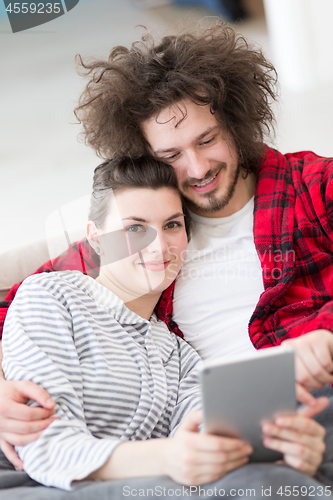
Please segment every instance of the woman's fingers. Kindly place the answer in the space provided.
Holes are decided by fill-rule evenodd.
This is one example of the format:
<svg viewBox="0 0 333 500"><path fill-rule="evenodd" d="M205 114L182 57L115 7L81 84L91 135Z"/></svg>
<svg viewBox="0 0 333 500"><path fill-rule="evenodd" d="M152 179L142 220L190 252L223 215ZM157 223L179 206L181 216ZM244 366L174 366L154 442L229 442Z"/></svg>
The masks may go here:
<svg viewBox="0 0 333 500"><path fill-rule="evenodd" d="M265 422L263 425L263 432L266 434L288 440L302 442L306 442L313 437L322 439L325 435L325 429L313 419L298 415L285 415L276 417L274 422Z"/></svg>
<svg viewBox="0 0 333 500"><path fill-rule="evenodd" d="M263 441L264 445L269 448L281 452L284 456L284 461L293 467L301 471L310 475L314 475L322 460L322 457L325 450L324 438L325 434L325 430L320 424L309 418L298 415L292 416L284 415L276 418L274 422L264 422L262 428L265 435Z"/></svg>
<svg viewBox="0 0 333 500"><path fill-rule="evenodd" d="M203 465L212 466L216 464L220 465L235 462L241 461L245 458L249 457L253 450L251 446L247 444L243 444L240 448L229 450L212 452L210 451L195 451L193 455L198 465Z"/></svg>
<svg viewBox="0 0 333 500"><path fill-rule="evenodd" d="M211 465L200 468L200 472L197 475L193 480L193 484L206 484L215 481L219 479L229 472L242 466L249 462L249 458L247 457L236 460L228 462L214 466Z"/></svg>
<svg viewBox="0 0 333 500"><path fill-rule="evenodd" d="M228 472L247 463L250 455L253 450L250 445L239 439L199 433L199 425L202 417L197 412L193 412L185 418L183 422L178 428L175 434L171 439L166 441L164 457L165 457L165 470L167 474L176 481L182 484L191 485L204 484L215 480L221 477Z"/></svg>

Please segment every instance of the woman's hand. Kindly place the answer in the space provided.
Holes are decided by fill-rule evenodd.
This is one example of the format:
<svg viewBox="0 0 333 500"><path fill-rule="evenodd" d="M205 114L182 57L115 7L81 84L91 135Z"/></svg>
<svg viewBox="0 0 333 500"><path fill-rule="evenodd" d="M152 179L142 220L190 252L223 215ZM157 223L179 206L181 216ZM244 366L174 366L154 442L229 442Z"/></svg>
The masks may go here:
<svg viewBox="0 0 333 500"><path fill-rule="evenodd" d="M55 404L51 399L46 390L29 381L7 381L0 377L0 448L11 463L16 467L23 470L23 464L14 449L13 445L25 445L37 439L45 428L54 420L53 416L55 412L54 408ZM36 401L43 407L39 408L31 407L26 404L30 399Z"/></svg>
<svg viewBox="0 0 333 500"><path fill-rule="evenodd" d="M239 467L247 463L249 455L254 451L250 445L238 439L230 438L199 433L199 425L202 419L201 412L197 411L193 411L184 419L173 437L167 440L167 444L164 455L165 463L165 473L175 481L181 484L188 485L200 485L214 481L220 478L230 471Z"/></svg>
<svg viewBox="0 0 333 500"><path fill-rule="evenodd" d="M273 422L264 422L262 428L264 435L263 443L268 448L279 451L283 454L285 463L298 470L311 476L315 475L322 460L325 449L324 439L325 435L325 429L310 417L313 416L313 408L309 407L305 407L298 410L296 415L283 415L277 416ZM320 398L322 410L327 406L328 402L327 398Z"/></svg>
<svg viewBox="0 0 333 500"><path fill-rule="evenodd" d="M105 464L85 479L92 480L106 480L167 475L179 484L188 485L200 485L217 480L228 472L248 462L248 457L253 451L251 446L240 440L199 433L199 425L202 419L200 411L193 411L183 420L173 438L149 439L145 441L129 441L121 443L116 447L111 456Z"/></svg>

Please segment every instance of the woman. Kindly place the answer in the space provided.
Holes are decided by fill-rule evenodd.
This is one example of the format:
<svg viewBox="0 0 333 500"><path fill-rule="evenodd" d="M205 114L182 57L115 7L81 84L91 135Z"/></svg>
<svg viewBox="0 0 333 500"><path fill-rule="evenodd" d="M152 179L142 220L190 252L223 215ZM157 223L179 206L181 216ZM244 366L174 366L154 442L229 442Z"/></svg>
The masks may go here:
<svg viewBox="0 0 333 500"><path fill-rule="evenodd" d="M250 445L239 440L199 434L200 413L189 410L201 408L195 370L201 360L189 345L169 332L165 324L158 320L153 312L162 292L175 278L181 266L186 248L189 216L178 189L173 169L154 159L144 157L134 161L128 158L104 163L95 170L92 200L87 232L91 245L101 257L101 271L96 280L75 271L36 275L27 279L21 287L8 313L3 336L4 370L7 379L30 380L46 388L56 404L56 418L37 441L18 449L26 471L33 479L45 485L71 490L83 480L104 480L165 475L182 484L202 484L217 480L230 471L246 463L252 450ZM303 418L304 428L297 443L283 442L285 454L301 455L296 445L301 442L311 466L310 476L315 473L320 463L323 449L323 432L321 426L309 419ZM274 424L266 425L267 434L275 435ZM277 446L272 436L267 443L272 448Z"/></svg>

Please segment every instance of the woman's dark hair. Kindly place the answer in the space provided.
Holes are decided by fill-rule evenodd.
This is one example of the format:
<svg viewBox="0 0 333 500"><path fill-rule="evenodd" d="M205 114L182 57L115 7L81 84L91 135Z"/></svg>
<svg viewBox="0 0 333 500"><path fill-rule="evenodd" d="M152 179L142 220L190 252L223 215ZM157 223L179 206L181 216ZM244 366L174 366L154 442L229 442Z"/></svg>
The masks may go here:
<svg viewBox="0 0 333 500"><path fill-rule="evenodd" d="M128 188L146 188L150 189L171 188L179 194L182 204L182 209L185 216L185 228L189 239L190 236L191 224L191 218L184 199L177 186L177 179L173 168L159 160L149 156L143 156L135 159L127 157L107 161L98 166L94 171L93 188L89 213L88 218L94 222L97 228L101 228L109 211L110 205L110 196L112 192L116 192ZM155 207L151 207L153 212Z"/></svg>
<svg viewBox="0 0 333 500"><path fill-rule="evenodd" d="M96 150L99 156L109 158L121 155L138 156L149 152L149 146L140 128L143 121L159 115L160 111L187 98L200 105L209 105L211 110L235 142L241 166L249 172L254 170L262 155L264 137L274 130L274 118L270 103L276 99L276 70L265 58L261 50L250 47L245 39L224 23L218 22L214 27L192 33L183 33L177 36L165 36L157 45L148 32L128 49L122 46L115 47L111 52L108 60L94 60L84 63L79 55L78 62L81 74L90 75L90 80L82 94L75 112L76 116L83 125L85 141Z"/></svg>

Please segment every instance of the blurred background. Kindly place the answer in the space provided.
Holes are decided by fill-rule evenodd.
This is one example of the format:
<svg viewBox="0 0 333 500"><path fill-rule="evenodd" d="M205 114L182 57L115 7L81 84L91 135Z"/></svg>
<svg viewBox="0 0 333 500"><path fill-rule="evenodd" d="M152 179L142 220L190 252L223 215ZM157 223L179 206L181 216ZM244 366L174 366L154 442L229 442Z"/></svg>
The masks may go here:
<svg viewBox="0 0 333 500"><path fill-rule="evenodd" d="M208 25L220 17L229 22L252 43L261 47L269 59L276 64L280 77L280 101L276 108L277 120L277 134L267 142L284 152L308 149L324 156L333 156L332 134L333 98L333 31L331 27L333 16L333 4L332 0L213 0L194 1L184 0L81 0L75 8L51 22L13 35L5 10L4 3L0 0L0 130L0 202L2 219L0 237L0 254L45 238L45 221L58 208L90 193L94 168L100 163L94 152L77 140L80 129L72 113L85 82L75 73L74 58L79 52L83 57L96 56L106 58L114 45L129 45L141 36L143 30L139 25L147 26L158 38L166 34L175 34L198 22Z"/></svg>

